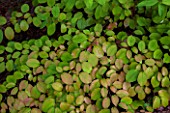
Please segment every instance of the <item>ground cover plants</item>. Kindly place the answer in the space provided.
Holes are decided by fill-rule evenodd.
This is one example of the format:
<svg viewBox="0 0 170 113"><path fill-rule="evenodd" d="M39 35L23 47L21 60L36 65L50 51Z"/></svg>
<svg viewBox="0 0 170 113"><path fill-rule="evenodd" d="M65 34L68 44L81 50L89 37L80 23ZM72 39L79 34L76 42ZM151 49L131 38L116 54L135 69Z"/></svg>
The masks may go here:
<svg viewBox="0 0 170 113"><path fill-rule="evenodd" d="M3 113L90 113L113 113L126 112L130 113L141 112L160 112L165 111L169 112L170 90L170 52L170 24L169 20L170 16L170 0L140 0L136 1L132 0L45 0L31 0L33 1L23 3L15 10L7 10L9 13L0 13L0 104L0 112ZM0 1L0 6L4 3Z"/></svg>

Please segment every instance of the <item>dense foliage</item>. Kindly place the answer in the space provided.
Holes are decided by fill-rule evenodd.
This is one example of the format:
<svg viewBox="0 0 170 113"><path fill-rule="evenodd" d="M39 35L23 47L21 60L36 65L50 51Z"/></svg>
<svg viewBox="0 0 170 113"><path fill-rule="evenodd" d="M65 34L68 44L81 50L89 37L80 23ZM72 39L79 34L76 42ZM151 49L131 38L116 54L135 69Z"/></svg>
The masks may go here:
<svg viewBox="0 0 170 113"><path fill-rule="evenodd" d="M52 113L113 113L126 112L133 113L140 110L151 112L161 107L168 107L170 99L170 53L170 32L169 28L170 24L170 1L168 0L80 0L32 0L32 4L22 4L20 10L11 12L10 18L5 17L5 15L0 15L0 74L1 78L5 77L4 81L0 84L0 113L39 113L43 112ZM17 42L16 34L23 34L29 30L33 26L40 30L44 30L47 33L37 39L22 37L24 41Z"/></svg>

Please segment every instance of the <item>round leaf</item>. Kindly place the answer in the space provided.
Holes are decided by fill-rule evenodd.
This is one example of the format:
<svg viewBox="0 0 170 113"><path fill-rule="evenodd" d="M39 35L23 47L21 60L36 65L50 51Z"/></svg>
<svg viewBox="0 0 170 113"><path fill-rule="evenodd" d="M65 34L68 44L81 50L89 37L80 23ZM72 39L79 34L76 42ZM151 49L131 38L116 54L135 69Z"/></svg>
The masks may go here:
<svg viewBox="0 0 170 113"><path fill-rule="evenodd" d="M21 7L22 14L23 13L25 13L29 11L29 5L27 4L23 4Z"/></svg>
<svg viewBox="0 0 170 113"><path fill-rule="evenodd" d="M36 59L28 59L27 63L26 61L27 66L34 68L38 67L40 64L40 62Z"/></svg>
<svg viewBox="0 0 170 113"><path fill-rule="evenodd" d="M5 30L5 35L8 40L12 40L14 37L14 31L11 27L7 27Z"/></svg>

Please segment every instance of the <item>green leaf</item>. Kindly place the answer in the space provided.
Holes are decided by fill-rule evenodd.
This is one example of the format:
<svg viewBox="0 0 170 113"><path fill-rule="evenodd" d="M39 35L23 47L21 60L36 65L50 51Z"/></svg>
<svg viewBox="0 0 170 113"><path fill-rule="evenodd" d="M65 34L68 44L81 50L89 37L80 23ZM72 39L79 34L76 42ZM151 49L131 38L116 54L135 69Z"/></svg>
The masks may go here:
<svg viewBox="0 0 170 113"><path fill-rule="evenodd" d="M3 40L3 32L0 28L0 44Z"/></svg>
<svg viewBox="0 0 170 113"><path fill-rule="evenodd" d="M133 99L127 96L125 98L124 96L121 100L121 102L125 103L126 104L131 104L133 100L131 100Z"/></svg>
<svg viewBox="0 0 170 113"><path fill-rule="evenodd" d="M23 48L21 43L17 42L15 42L14 45L15 49L18 50L22 50L22 48Z"/></svg>
<svg viewBox="0 0 170 113"><path fill-rule="evenodd" d="M37 88L37 86L34 86L31 90L31 97L35 99L38 99L39 98L41 94Z"/></svg>
<svg viewBox="0 0 170 113"><path fill-rule="evenodd" d="M85 34L81 33L80 33L76 35L72 38L72 41L75 43L81 43L87 40L87 36Z"/></svg>
<svg viewBox="0 0 170 113"><path fill-rule="evenodd" d="M154 109L156 109L160 107L161 105L161 101L159 97L158 96L154 96L153 101L153 105L152 105Z"/></svg>
<svg viewBox="0 0 170 113"><path fill-rule="evenodd" d="M38 3L46 3L48 1L46 0L38 0Z"/></svg>
<svg viewBox="0 0 170 113"><path fill-rule="evenodd" d="M170 82L169 77L165 76L165 78L164 76L161 82L161 86L164 87L169 87L170 86Z"/></svg>
<svg viewBox="0 0 170 113"><path fill-rule="evenodd" d="M48 53L44 51L43 51L39 52L40 59L41 58L45 59L48 58Z"/></svg>
<svg viewBox="0 0 170 113"><path fill-rule="evenodd" d="M42 104L41 108L43 112L47 112L50 108L55 106L55 100L52 98L46 98L44 102Z"/></svg>
<svg viewBox="0 0 170 113"><path fill-rule="evenodd" d="M9 72L13 70L14 68L14 64L13 60L8 60L6 64L6 68L8 72L9 70Z"/></svg>
<svg viewBox="0 0 170 113"><path fill-rule="evenodd" d="M143 17L138 17L137 20L138 25L141 26L146 26L147 24L146 19Z"/></svg>
<svg viewBox="0 0 170 113"><path fill-rule="evenodd" d="M151 79L151 83L153 88L158 87L160 83L157 79L156 76L153 76Z"/></svg>
<svg viewBox="0 0 170 113"><path fill-rule="evenodd" d="M33 22L34 26L39 27L40 27L41 23L42 24L41 20L37 17L33 17Z"/></svg>
<svg viewBox="0 0 170 113"><path fill-rule="evenodd" d="M14 29L16 33L20 33L21 31L21 29L19 23L17 23L14 25Z"/></svg>
<svg viewBox="0 0 170 113"><path fill-rule="evenodd" d="M87 84L91 83L92 82L92 78L91 75L90 75L86 72L81 72L79 75L80 80L84 83Z"/></svg>
<svg viewBox="0 0 170 113"><path fill-rule="evenodd" d="M55 0L47 0L47 5L51 7L55 5Z"/></svg>
<svg viewBox="0 0 170 113"><path fill-rule="evenodd" d="M103 109L98 112L99 113L110 113L110 110L108 109Z"/></svg>
<svg viewBox="0 0 170 113"><path fill-rule="evenodd" d="M83 62L82 64L82 68L84 72L90 73L92 70L92 65L88 62Z"/></svg>
<svg viewBox="0 0 170 113"><path fill-rule="evenodd" d="M104 55L104 53L101 47L102 46L97 45L93 47L93 52L98 58L102 58Z"/></svg>
<svg viewBox="0 0 170 113"><path fill-rule="evenodd" d="M54 34L56 30L56 25L57 24L53 23L48 26L47 27L47 34L50 36Z"/></svg>
<svg viewBox="0 0 170 113"><path fill-rule="evenodd" d="M26 20L22 20L20 23L20 27L22 31L27 31L29 27L29 25Z"/></svg>
<svg viewBox="0 0 170 113"><path fill-rule="evenodd" d="M60 12L60 8L56 5L54 7L53 5L52 12L53 17L57 18L59 16Z"/></svg>
<svg viewBox="0 0 170 113"><path fill-rule="evenodd" d="M26 61L27 66L32 67L30 68L35 68L39 66L40 64L40 62L36 59L28 59L27 63Z"/></svg>
<svg viewBox="0 0 170 113"><path fill-rule="evenodd" d="M168 0L162 0L162 4L164 4L170 6L170 1Z"/></svg>
<svg viewBox="0 0 170 113"><path fill-rule="evenodd" d="M118 50L116 54L116 57L119 59L123 60L124 65L125 64L129 63L129 60L126 55L127 51L127 49L123 48L122 48Z"/></svg>
<svg viewBox="0 0 170 113"><path fill-rule="evenodd" d="M67 26L65 24L61 24L61 29L60 27L61 33L65 33L67 30Z"/></svg>
<svg viewBox="0 0 170 113"><path fill-rule="evenodd" d="M78 20L77 23L77 27L81 30L85 29L87 25L86 20L83 18L82 18Z"/></svg>
<svg viewBox="0 0 170 113"><path fill-rule="evenodd" d="M153 54L153 58L157 60L160 60L162 58L163 54L162 50L160 49L156 49Z"/></svg>
<svg viewBox="0 0 170 113"><path fill-rule="evenodd" d="M113 15L120 15L122 11L122 8L119 6L117 5L113 7L112 11Z"/></svg>
<svg viewBox="0 0 170 113"><path fill-rule="evenodd" d="M132 69L128 71L126 75L126 81L128 82L132 82L136 81L139 73L139 71L134 69Z"/></svg>
<svg viewBox="0 0 170 113"><path fill-rule="evenodd" d="M127 38L127 33L122 31L117 34L117 39L122 40L122 41Z"/></svg>
<svg viewBox="0 0 170 113"><path fill-rule="evenodd" d="M8 40L12 40L14 37L14 31L11 27L7 27L5 30L5 35Z"/></svg>
<svg viewBox="0 0 170 113"><path fill-rule="evenodd" d="M147 80L147 76L144 72L140 72L138 76L137 80L140 85L140 86L144 86L146 84Z"/></svg>
<svg viewBox="0 0 170 113"><path fill-rule="evenodd" d="M170 57L168 53L165 53L164 55L163 62L168 64L169 62L170 64Z"/></svg>
<svg viewBox="0 0 170 113"><path fill-rule="evenodd" d="M97 59L96 55L92 54L90 54L88 60L88 61L94 68L98 63L98 57Z"/></svg>
<svg viewBox="0 0 170 113"><path fill-rule="evenodd" d="M67 61L65 62L72 60L72 55L68 52L64 52L61 56L61 60L63 61Z"/></svg>
<svg viewBox="0 0 170 113"><path fill-rule="evenodd" d="M159 2L158 0L144 0L137 5L138 7L149 6L153 6Z"/></svg>
<svg viewBox="0 0 170 113"><path fill-rule="evenodd" d="M28 12L29 10L29 5L27 4L23 4L21 7L21 12L24 13Z"/></svg>
<svg viewBox="0 0 170 113"><path fill-rule="evenodd" d="M158 47L159 49L159 46L157 42L157 40L153 39L155 40L150 40L148 45L148 49L151 51L155 51Z"/></svg>
<svg viewBox="0 0 170 113"><path fill-rule="evenodd" d="M132 36L128 36L127 40L127 44L130 46L133 46L134 45L136 41L136 37Z"/></svg>
<svg viewBox="0 0 170 113"><path fill-rule="evenodd" d="M163 17L163 16L167 14L167 6L166 6L162 4L158 4L158 12L159 16Z"/></svg>
<svg viewBox="0 0 170 113"><path fill-rule="evenodd" d="M0 16L0 26L6 24L7 22L6 18L4 16Z"/></svg>
<svg viewBox="0 0 170 113"><path fill-rule="evenodd" d="M112 45L106 50L107 56L115 56L115 55L117 51L117 49L118 49L116 44Z"/></svg>
<svg viewBox="0 0 170 113"><path fill-rule="evenodd" d="M0 67L0 73L4 72L5 70L5 64L6 63L2 62L0 64L1 69Z"/></svg>
<svg viewBox="0 0 170 113"><path fill-rule="evenodd" d="M160 40L161 44L166 45L170 45L170 36L163 36L165 37L161 37Z"/></svg>
<svg viewBox="0 0 170 113"><path fill-rule="evenodd" d="M106 1L107 0L97 0L95 1L101 5L105 5Z"/></svg>
<svg viewBox="0 0 170 113"><path fill-rule="evenodd" d="M100 88L97 88L93 90L91 94L91 98L92 100L96 100L100 99L101 95L100 90L101 92Z"/></svg>
<svg viewBox="0 0 170 113"><path fill-rule="evenodd" d="M7 90L5 86L4 85L0 85L0 93L5 93Z"/></svg>
<svg viewBox="0 0 170 113"><path fill-rule="evenodd" d="M144 41L140 41L138 44L138 48L141 52L145 50L146 46Z"/></svg>
<svg viewBox="0 0 170 113"><path fill-rule="evenodd" d="M102 15L101 12L102 14L101 10L101 6L97 6L97 7L95 11L95 18L98 20L101 16Z"/></svg>
<svg viewBox="0 0 170 113"><path fill-rule="evenodd" d="M91 8L93 4L93 0L84 0L84 2L86 6L86 7L90 9Z"/></svg>

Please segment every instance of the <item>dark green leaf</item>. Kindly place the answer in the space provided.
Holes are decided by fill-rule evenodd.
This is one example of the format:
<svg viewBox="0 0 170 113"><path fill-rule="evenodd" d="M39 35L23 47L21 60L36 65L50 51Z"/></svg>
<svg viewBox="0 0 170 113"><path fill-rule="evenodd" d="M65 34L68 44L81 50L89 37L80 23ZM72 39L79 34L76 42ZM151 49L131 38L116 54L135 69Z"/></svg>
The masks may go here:
<svg viewBox="0 0 170 113"><path fill-rule="evenodd" d="M3 38L3 32L0 28L0 44L2 42Z"/></svg>

